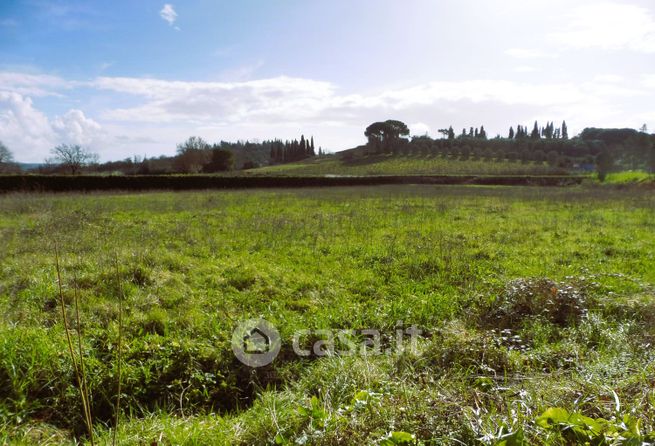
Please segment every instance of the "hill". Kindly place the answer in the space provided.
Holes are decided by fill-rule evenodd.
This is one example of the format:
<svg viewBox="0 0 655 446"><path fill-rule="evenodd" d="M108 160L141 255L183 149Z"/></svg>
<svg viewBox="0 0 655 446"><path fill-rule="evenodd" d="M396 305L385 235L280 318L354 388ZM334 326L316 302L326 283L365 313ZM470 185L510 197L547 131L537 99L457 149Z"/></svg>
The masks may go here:
<svg viewBox="0 0 655 446"><path fill-rule="evenodd" d="M444 175L448 174L457 175L511 175L530 174L534 175L555 174L564 174L568 172L560 168L550 166L543 162L518 162L503 160L468 159L464 160L458 158L427 155L415 155L403 156L382 154L362 157L354 156L352 149L333 156L322 158L313 158L295 163L268 166L243 172L249 175L359 175Z"/></svg>

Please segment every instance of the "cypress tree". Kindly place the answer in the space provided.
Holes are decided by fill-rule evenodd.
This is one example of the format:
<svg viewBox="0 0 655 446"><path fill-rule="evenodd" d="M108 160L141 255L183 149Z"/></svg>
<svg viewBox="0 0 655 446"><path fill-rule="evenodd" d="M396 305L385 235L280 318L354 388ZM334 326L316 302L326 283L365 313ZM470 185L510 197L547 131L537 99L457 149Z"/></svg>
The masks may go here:
<svg viewBox="0 0 655 446"><path fill-rule="evenodd" d="M539 122L535 121L534 127L531 134L531 139L540 139L540 133L538 123Z"/></svg>
<svg viewBox="0 0 655 446"><path fill-rule="evenodd" d="M561 135L562 139L567 140L568 140L568 131L567 126L565 121L563 121L561 131Z"/></svg>
<svg viewBox="0 0 655 446"><path fill-rule="evenodd" d="M509 136L507 137L511 140L512 139L514 139L514 135L515 135L513 127L510 127L509 132Z"/></svg>

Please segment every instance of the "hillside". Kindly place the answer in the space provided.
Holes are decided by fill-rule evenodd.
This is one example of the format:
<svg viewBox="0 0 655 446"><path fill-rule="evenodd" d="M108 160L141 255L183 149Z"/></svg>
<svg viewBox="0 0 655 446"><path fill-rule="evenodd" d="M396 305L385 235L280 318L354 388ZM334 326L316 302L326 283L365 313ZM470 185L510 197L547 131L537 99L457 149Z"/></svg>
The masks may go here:
<svg viewBox="0 0 655 446"><path fill-rule="evenodd" d="M408 156L386 155L377 155L351 159L347 157L335 155L327 158L314 158L300 162L270 166L254 169L244 172L250 175L411 175L478 174L501 175L534 174L561 174L566 172L559 168L549 166L545 163L527 162L494 161L469 159L465 160L450 157L415 155Z"/></svg>

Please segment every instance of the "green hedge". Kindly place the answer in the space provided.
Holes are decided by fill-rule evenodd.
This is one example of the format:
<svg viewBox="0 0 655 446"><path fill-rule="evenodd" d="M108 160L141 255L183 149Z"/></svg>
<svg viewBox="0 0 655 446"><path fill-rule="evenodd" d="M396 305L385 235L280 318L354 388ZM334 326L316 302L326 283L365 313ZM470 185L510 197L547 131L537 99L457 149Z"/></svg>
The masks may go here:
<svg viewBox="0 0 655 446"><path fill-rule="evenodd" d="M128 176L95 176L83 175L79 176L41 175L8 175L0 177L0 192L22 191L41 192L94 191L121 190L180 190L258 188L283 188L378 185L412 184L459 185L465 184L480 185L519 185L562 186L580 184L584 177L580 176L473 176L469 175L455 176L442 175L438 176L373 176L351 177L227 177L204 175Z"/></svg>

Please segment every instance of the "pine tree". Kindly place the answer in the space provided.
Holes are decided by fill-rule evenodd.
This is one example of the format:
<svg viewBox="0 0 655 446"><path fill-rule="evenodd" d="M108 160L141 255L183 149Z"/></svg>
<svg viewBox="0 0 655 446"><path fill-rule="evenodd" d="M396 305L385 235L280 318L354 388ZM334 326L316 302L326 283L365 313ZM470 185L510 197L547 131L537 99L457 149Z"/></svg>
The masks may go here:
<svg viewBox="0 0 655 446"><path fill-rule="evenodd" d="M311 138L310 145L310 152L311 156L315 156L316 155L314 141L313 135Z"/></svg>
<svg viewBox="0 0 655 446"><path fill-rule="evenodd" d="M512 139L514 139L515 133L513 127L510 127L509 132L509 136L507 137L511 140Z"/></svg>
<svg viewBox="0 0 655 446"><path fill-rule="evenodd" d="M479 138L482 139L487 139L487 135L485 130L483 125L482 127L481 125L479 133Z"/></svg>
<svg viewBox="0 0 655 446"><path fill-rule="evenodd" d="M448 138L449 140L453 140L455 137L454 131L452 126L450 126L448 130Z"/></svg>
<svg viewBox="0 0 655 446"><path fill-rule="evenodd" d="M565 121L563 121L561 131L561 135L562 139L567 140L568 140L568 129Z"/></svg>
<svg viewBox="0 0 655 446"><path fill-rule="evenodd" d="M539 122L535 121L534 127L531 134L531 139L540 139L540 132L539 128L538 123Z"/></svg>

